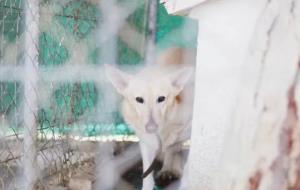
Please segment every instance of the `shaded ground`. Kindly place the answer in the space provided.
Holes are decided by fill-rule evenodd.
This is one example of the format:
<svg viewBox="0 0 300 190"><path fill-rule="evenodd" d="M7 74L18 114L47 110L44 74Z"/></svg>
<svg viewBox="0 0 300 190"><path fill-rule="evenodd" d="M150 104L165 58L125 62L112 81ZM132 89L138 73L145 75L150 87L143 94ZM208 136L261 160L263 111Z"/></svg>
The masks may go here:
<svg viewBox="0 0 300 190"><path fill-rule="evenodd" d="M142 185L142 177L141 179L142 173L142 161L140 161L137 163L125 173L122 176L123 179L133 185L137 189L141 189ZM161 169L162 165L162 163L156 160L155 169L156 170L154 175L155 177L155 181L156 185L160 188L164 188L171 184L172 183L178 180L176 176L171 174L167 177L161 178L163 177L158 176L158 174L157 172Z"/></svg>
<svg viewBox="0 0 300 190"><path fill-rule="evenodd" d="M38 169L40 170L39 179L35 189L48 190L83 190L100 189L96 187L98 177L97 170L114 170L121 171L121 180L117 181L115 187L111 190L136 190L141 189L142 183L142 163L139 151L138 144L135 142L125 142L103 143L95 142L63 141L57 141L50 146L39 152L37 160ZM0 189L10 190L11 189L23 189L20 182L22 179L22 163L20 153L20 147L16 149L16 143L13 141L6 141L7 146L1 147L2 153L0 156ZM164 176L164 178L160 177L157 173L162 166L162 162L156 161L154 174L156 183L160 189L162 189L178 179L174 175ZM107 164L112 164L113 168L109 166L104 169L101 165L99 168L99 159L103 159L103 157L109 150L113 151L110 158L107 162ZM8 158L11 158L7 152L8 145L14 152L14 159L8 160ZM105 149L104 152L99 151L100 147L106 144L110 146L109 149Z"/></svg>

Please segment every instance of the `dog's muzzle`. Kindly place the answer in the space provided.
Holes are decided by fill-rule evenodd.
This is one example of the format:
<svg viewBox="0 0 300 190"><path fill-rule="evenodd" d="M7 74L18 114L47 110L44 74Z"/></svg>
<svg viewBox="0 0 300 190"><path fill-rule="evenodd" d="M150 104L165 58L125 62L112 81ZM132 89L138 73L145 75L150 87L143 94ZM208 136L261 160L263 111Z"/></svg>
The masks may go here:
<svg viewBox="0 0 300 190"><path fill-rule="evenodd" d="M157 131L158 126L154 124L147 124L146 127L145 126L147 132L149 133L153 133Z"/></svg>
<svg viewBox="0 0 300 190"><path fill-rule="evenodd" d="M152 115L151 113L150 118L148 122L145 127L146 131L146 132L151 133L155 133L157 131L158 127L158 126L154 120Z"/></svg>

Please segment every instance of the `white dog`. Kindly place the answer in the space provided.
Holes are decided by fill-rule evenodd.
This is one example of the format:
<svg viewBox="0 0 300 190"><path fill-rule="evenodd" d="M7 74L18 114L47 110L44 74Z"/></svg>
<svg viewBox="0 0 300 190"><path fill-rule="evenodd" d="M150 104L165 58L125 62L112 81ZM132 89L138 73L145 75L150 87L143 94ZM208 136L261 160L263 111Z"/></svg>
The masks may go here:
<svg viewBox="0 0 300 190"><path fill-rule="evenodd" d="M160 152L163 157L163 166L162 171L171 171L181 175L183 168L181 158L178 153L178 149L183 142L190 138L193 97L193 89L194 85L192 79L193 71L192 67L183 63L182 49L169 49L160 56L158 63L144 69L136 75L131 75L106 64L106 73L109 79L118 92L123 97L122 106L122 113L125 120L133 129L140 140L140 146L142 157L144 173L148 169L155 158ZM143 181L143 190L153 190L154 182L152 171Z"/></svg>

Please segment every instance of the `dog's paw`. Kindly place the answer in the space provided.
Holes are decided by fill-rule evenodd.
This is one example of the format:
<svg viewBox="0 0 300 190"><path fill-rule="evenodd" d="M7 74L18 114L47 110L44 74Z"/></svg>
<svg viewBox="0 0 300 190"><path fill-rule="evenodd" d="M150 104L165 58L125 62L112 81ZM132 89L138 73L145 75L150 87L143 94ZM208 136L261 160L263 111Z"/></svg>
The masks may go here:
<svg viewBox="0 0 300 190"><path fill-rule="evenodd" d="M169 171L160 171L155 177L156 184L160 187L165 187L169 185L180 178L180 175L176 173Z"/></svg>
<svg viewBox="0 0 300 190"><path fill-rule="evenodd" d="M160 173L159 171L157 178L164 180L176 180L180 178L180 176L179 172L169 171L161 171Z"/></svg>

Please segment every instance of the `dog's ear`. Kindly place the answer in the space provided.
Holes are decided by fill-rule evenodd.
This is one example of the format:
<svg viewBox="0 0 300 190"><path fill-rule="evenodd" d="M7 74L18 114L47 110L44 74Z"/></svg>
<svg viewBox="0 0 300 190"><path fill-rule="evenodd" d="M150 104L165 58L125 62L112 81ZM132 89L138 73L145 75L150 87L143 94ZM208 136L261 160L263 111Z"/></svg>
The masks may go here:
<svg viewBox="0 0 300 190"><path fill-rule="evenodd" d="M185 67L169 75L169 78L173 87L175 87L177 93L180 93L183 89L188 81L189 81L193 74L193 69L190 67Z"/></svg>
<svg viewBox="0 0 300 190"><path fill-rule="evenodd" d="M107 64L105 64L105 72L106 76L108 79L120 94L123 94L125 89L127 86L129 82L129 81L132 77L132 76L118 69Z"/></svg>

